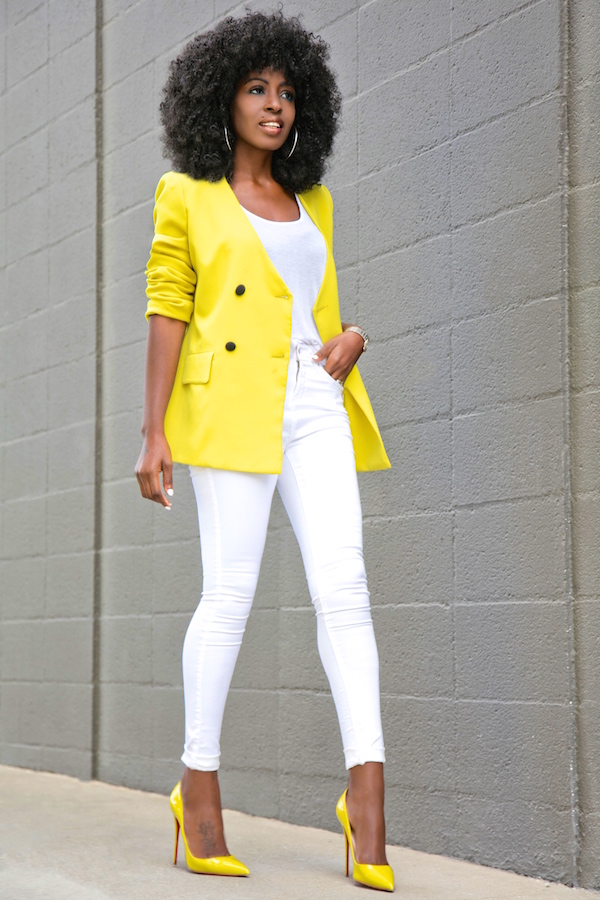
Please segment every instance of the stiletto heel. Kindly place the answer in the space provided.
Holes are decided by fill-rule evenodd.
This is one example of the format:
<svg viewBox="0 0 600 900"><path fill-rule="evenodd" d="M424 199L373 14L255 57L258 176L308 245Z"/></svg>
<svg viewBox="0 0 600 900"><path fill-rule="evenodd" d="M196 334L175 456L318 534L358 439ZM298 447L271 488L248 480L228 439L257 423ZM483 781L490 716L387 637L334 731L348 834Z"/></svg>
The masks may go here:
<svg viewBox="0 0 600 900"><path fill-rule="evenodd" d="M389 865L360 864L356 861L352 839L352 833L346 806L347 788L339 799L336 809L336 815L343 829L346 843L346 875L349 875L349 851L351 852L353 864L353 880L369 887L390 892L394 891L394 878L393 871Z"/></svg>
<svg viewBox="0 0 600 900"><path fill-rule="evenodd" d="M345 845L346 855L346 877L349 877L349 844L347 836L344 830Z"/></svg>
<svg viewBox="0 0 600 900"><path fill-rule="evenodd" d="M175 838L174 855L173 864L176 865L177 861L178 851L179 825L179 820L175 817L174 819L175 823Z"/></svg>
<svg viewBox="0 0 600 900"><path fill-rule="evenodd" d="M176 836L175 841L174 864L177 860L178 840L180 830L184 845L186 862L189 869L195 873L231 876L246 876L250 874L248 868L240 861L231 855L206 858L201 858L193 856L189 849L183 823L183 804L180 783L177 783L170 796L170 805L175 821Z"/></svg>

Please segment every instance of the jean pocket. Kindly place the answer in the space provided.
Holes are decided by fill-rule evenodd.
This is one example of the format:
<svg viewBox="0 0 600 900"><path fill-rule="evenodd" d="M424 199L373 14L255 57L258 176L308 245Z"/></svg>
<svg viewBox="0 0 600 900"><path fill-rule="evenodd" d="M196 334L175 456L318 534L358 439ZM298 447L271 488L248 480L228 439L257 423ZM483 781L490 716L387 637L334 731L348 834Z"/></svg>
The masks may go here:
<svg viewBox="0 0 600 900"><path fill-rule="evenodd" d="M334 385L339 392L343 394L344 388L344 384L331 376L324 367L323 365L319 365L319 367L324 374L329 383Z"/></svg>

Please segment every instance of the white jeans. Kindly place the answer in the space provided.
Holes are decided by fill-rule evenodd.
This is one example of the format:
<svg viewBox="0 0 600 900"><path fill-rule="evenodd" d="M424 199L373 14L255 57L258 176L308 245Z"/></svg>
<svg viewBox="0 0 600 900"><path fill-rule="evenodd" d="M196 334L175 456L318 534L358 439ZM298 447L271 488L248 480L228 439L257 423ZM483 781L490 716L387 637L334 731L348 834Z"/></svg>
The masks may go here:
<svg viewBox="0 0 600 900"><path fill-rule="evenodd" d="M318 649L330 684L338 716L347 768L370 761L385 761L380 713L378 656L372 624L362 549L362 520L351 434L343 400L343 388L312 358L315 348L302 344L291 354L283 421L283 465L281 474L259 474L202 467L190 467L198 508L203 570L203 594L187 630L183 650L183 672L185 707L185 747L182 760L188 768L210 772L219 768L221 724L227 695L258 580L273 493L276 485L300 546L311 598L316 612Z"/></svg>

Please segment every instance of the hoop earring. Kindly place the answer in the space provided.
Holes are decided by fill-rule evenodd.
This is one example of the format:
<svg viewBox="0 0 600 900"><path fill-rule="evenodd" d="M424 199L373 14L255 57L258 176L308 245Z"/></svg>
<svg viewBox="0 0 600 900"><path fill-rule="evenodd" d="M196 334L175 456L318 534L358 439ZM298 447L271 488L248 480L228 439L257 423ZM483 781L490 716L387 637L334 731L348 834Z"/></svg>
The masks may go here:
<svg viewBox="0 0 600 900"><path fill-rule="evenodd" d="M230 141L227 125L224 125L224 130L225 140L228 148L231 153L232 151L233 153L232 148Z"/></svg>
<svg viewBox="0 0 600 900"><path fill-rule="evenodd" d="M298 135L298 130L296 126L294 126L295 134L293 144L291 149L289 153L285 158L284 156L284 160L289 160L296 148L298 141L299 133Z"/></svg>

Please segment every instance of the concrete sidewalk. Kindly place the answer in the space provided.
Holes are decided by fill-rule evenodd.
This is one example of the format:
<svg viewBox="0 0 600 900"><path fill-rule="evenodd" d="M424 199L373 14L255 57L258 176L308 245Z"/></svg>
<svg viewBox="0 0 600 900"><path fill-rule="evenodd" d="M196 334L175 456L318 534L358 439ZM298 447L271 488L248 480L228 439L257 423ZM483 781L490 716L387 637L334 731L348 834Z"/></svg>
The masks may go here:
<svg viewBox="0 0 600 900"><path fill-rule="evenodd" d="M171 865L174 831L166 797L95 782L82 782L65 776L0 766L0 899L5 900L166 900L252 898L267 900L351 900L361 888L343 876L343 838L339 834L226 811L225 818L229 847L251 867L251 878L233 879L194 875L186 870L181 849L177 868ZM406 900L580 900L598 900L598 893L557 885L451 859L397 847L389 847L389 859L396 876L396 897Z"/></svg>

